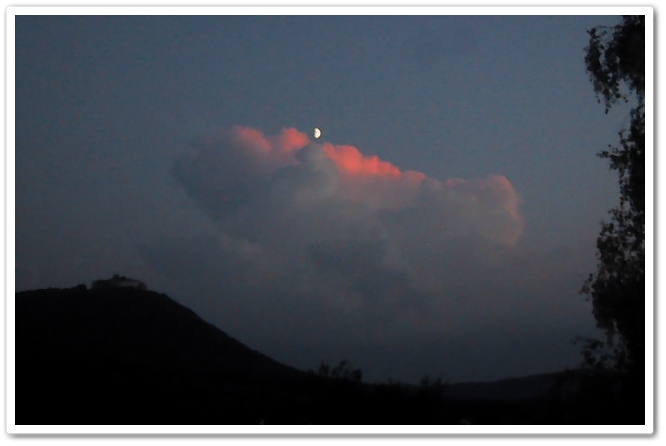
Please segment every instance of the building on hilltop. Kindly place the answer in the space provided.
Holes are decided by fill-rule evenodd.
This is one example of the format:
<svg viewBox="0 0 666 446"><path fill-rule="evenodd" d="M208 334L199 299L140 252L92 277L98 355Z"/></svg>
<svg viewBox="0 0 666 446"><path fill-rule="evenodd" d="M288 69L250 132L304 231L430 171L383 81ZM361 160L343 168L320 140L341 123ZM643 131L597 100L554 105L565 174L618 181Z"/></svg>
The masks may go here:
<svg viewBox="0 0 666 446"><path fill-rule="evenodd" d="M118 274L114 274L111 279L102 279L96 280L92 282L92 289L105 289L128 288L136 289L141 290L147 290L147 286L141 281L123 276L119 276Z"/></svg>

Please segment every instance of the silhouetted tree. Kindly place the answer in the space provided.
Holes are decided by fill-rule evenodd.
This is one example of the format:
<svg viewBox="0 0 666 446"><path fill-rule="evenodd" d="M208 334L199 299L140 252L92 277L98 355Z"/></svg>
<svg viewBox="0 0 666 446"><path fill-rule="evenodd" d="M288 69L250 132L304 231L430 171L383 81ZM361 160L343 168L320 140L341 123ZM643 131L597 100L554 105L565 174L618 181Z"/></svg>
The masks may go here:
<svg viewBox="0 0 666 446"><path fill-rule="evenodd" d="M317 375L324 377L330 377L330 366L322 361L318 369Z"/></svg>
<svg viewBox="0 0 666 446"><path fill-rule="evenodd" d="M358 383L362 381L362 369L353 369L350 362L343 359L338 365L332 368L322 361L318 369L317 375L327 378Z"/></svg>
<svg viewBox="0 0 666 446"><path fill-rule="evenodd" d="M581 291L591 299L597 326L606 332L606 341L589 340L583 351L588 365L600 365L643 381L645 360L645 187L645 112L644 107L645 61L645 16L624 16L618 25L610 27L597 27L588 31L590 38L586 51L585 64L599 101L603 101L607 112L618 100L635 102L630 113L630 127L619 132L620 142L597 155L609 160L611 169L619 171L620 202L618 207L610 211L610 221L603 223L597 242L598 270L589 276ZM595 354L603 349L611 352L605 357Z"/></svg>
<svg viewBox="0 0 666 446"><path fill-rule="evenodd" d="M425 375L421 378L419 387L421 391L434 393L439 394L443 393L446 389L449 383L440 376L433 380L429 375Z"/></svg>

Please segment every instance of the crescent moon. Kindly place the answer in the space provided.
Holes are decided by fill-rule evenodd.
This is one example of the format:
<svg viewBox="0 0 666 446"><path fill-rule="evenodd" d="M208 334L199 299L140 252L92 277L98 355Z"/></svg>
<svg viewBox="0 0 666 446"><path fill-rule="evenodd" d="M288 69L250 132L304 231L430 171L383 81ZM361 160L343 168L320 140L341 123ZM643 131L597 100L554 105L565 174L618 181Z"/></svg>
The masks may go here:
<svg viewBox="0 0 666 446"><path fill-rule="evenodd" d="M321 137L322 133L320 129L318 128L314 128L313 135L315 139L317 139Z"/></svg>

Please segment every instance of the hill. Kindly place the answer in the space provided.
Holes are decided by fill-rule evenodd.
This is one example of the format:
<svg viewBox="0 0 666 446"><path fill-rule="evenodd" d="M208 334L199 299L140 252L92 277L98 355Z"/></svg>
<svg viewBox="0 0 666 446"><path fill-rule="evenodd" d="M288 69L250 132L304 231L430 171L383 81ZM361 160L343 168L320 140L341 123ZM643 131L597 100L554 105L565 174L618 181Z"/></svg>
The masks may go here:
<svg viewBox="0 0 666 446"><path fill-rule="evenodd" d="M259 423L262 413L250 413L255 409L251 394L276 392L303 377L305 373L279 363L245 346L163 294L131 289L49 289L16 293L16 419L18 424L181 424Z"/></svg>
<svg viewBox="0 0 666 446"><path fill-rule="evenodd" d="M603 424L624 421L626 417L619 419L604 386L595 395L572 396L550 391L559 383L572 380L571 374L552 374L483 383L405 385L400 383L364 384L353 374L323 376L319 373L301 371L278 362L244 345L164 294L132 288L106 288L90 289L80 286L75 288L27 291L16 293L15 337L16 423L20 425L153 425L260 424L456 424L464 420L479 424ZM579 377L572 379L580 387Z"/></svg>

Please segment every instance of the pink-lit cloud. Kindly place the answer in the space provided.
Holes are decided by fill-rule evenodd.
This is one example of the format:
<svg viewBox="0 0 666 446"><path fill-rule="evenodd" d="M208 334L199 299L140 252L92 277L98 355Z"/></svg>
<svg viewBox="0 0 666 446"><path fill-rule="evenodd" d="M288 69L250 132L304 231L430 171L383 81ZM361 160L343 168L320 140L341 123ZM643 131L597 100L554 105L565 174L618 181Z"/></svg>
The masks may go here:
<svg viewBox="0 0 666 446"><path fill-rule="evenodd" d="M313 298L331 314L338 314L357 330L366 330L351 320L358 318L388 327L401 322L418 320L421 327L440 326L442 322L427 310L428 306L452 300L461 280L484 281L494 273L494 264L503 262L493 253L511 248L520 237L523 227L519 196L508 179L498 174L481 180L433 179L421 172L407 171L374 155L365 155L355 146L313 142L302 132L289 127L276 135L265 135L259 130L237 126L197 141L189 155L181 159L174 168L174 177L219 228L221 265L236 265L235 283L251 276L246 293L253 295L267 293L257 291L257 287L268 290L285 289L285 293L308 300ZM380 326L367 327L376 336ZM473 312L472 300L466 301L467 309Z"/></svg>
<svg viewBox="0 0 666 446"><path fill-rule="evenodd" d="M235 126L199 142L199 146L189 158L181 160L176 169L176 175L185 189L218 219L230 218L241 208L264 207L256 211L262 215L279 203L281 213L297 219L309 209L316 208L324 214L334 208L349 217L347 223L363 221L371 226L381 226L391 218L380 212L411 213L414 219L426 218L415 224L432 233L434 242L462 236L475 232L499 244L512 245L519 239L523 226L519 197L508 179L498 174L479 180L448 179L442 180L430 178L420 172L402 170L397 166L374 155L365 155L355 146L312 142L306 134L293 128L285 128L277 135L265 136L261 131L248 127Z"/></svg>

